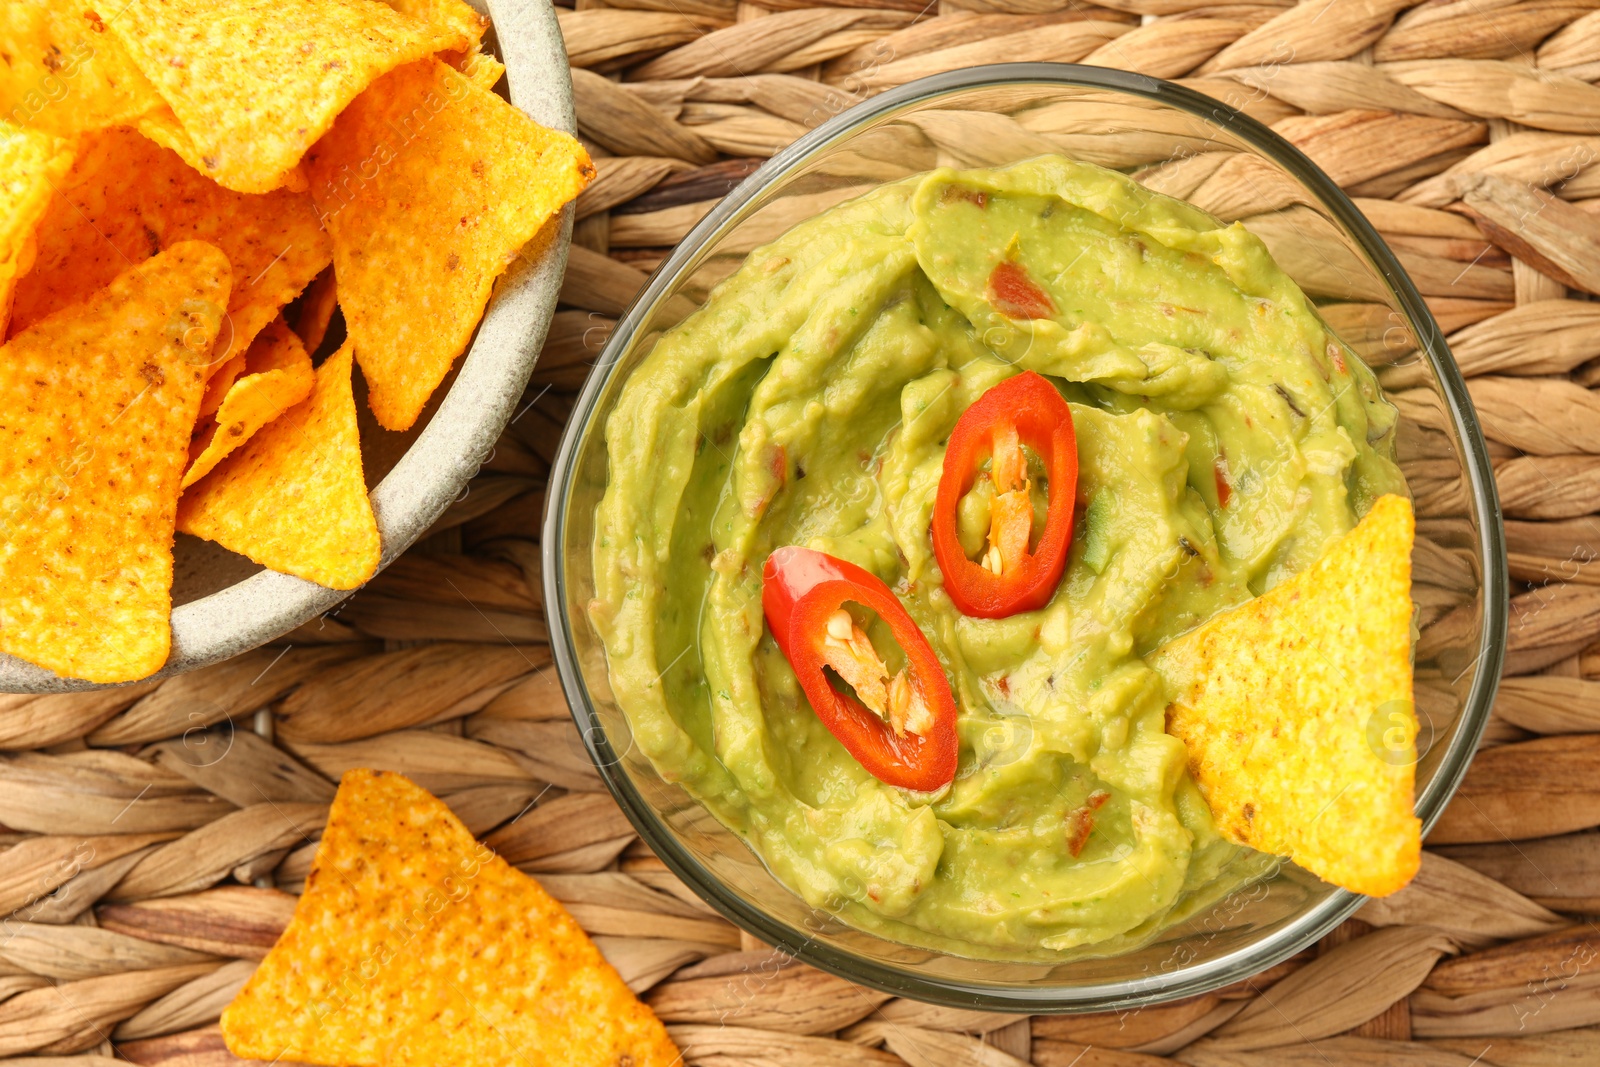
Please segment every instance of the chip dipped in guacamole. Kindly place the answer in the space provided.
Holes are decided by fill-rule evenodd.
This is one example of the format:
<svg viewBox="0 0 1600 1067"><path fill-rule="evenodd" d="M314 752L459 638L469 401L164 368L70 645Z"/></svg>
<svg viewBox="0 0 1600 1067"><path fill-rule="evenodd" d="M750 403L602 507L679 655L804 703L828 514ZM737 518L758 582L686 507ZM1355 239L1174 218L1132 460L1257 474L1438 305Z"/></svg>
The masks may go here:
<svg viewBox="0 0 1600 1067"><path fill-rule="evenodd" d="M732 829L807 903L890 939L969 957L1028 960L1124 950L1274 868L1278 859L1225 837L1190 769L1191 753L1165 726L1174 684L1150 665L1168 643L1308 570L1385 494L1408 495L1394 456L1395 409L1254 235L1100 167L1047 156L1003 169L919 174L828 210L754 253L632 371L606 426L610 481L596 518L592 620L606 648L611 686L641 752Z"/></svg>

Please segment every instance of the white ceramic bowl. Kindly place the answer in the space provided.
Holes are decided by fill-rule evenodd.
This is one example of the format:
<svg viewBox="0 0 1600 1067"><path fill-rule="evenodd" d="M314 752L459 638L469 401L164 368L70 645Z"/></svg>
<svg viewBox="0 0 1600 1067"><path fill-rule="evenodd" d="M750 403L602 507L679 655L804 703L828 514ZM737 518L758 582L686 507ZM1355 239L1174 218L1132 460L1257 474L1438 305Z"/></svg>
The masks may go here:
<svg viewBox="0 0 1600 1067"><path fill-rule="evenodd" d="M370 495L383 545L381 565L387 565L423 534L458 495L488 456L524 390L551 321L565 268L572 225L570 205L500 281L471 346L412 429L404 434L380 430L358 398L368 483L378 479ZM179 535L175 549L171 654L159 677L196 669L252 649L310 620L351 595L263 568L210 542ZM485 43L506 64L510 101L545 126L572 132L575 128L569 67L553 5L547 0L469 0L491 16L493 27ZM0 653L0 692L35 693L97 688Z"/></svg>

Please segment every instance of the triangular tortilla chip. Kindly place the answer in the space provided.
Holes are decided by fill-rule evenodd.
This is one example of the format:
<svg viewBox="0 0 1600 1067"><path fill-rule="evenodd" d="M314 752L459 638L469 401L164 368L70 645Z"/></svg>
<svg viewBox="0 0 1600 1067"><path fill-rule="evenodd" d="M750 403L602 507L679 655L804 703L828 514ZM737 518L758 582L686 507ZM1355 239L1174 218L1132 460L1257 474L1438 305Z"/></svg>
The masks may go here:
<svg viewBox="0 0 1600 1067"><path fill-rule="evenodd" d="M1332 544L1314 566L1161 648L1149 661L1168 683L1167 729L1189 747L1190 769L1223 835L1237 843L1290 859L1324 880L1359 893L1382 897L1406 885L1420 863L1420 822L1413 813L1416 721L1412 704L1410 561L1414 524L1410 501L1391 495L1380 497L1356 528Z"/></svg>
<svg viewBox="0 0 1600 1067"><path fill-rule="evenodd" d="M149 112L166 109L163 101L113 38L85 0L5 0L0 8L0 113L10 121L65 137L92 130L133 123Z"/></svg>
<svg viewBox="0 0 1600 1067"><path fill-rule="evenodd" d="M571 136L548 130L447 64L432 59L400 68L377 82L341 115L332 132L307 156L313 196L332 235L341 307L369 388L369 404L380 424L391 430L409 429L470 338L484 310L494 282L530 238L589 181L594 171L585 151Z"/></svg>
<svg viewBox="0 0 1600 1067"><path fill-rule="evenodd" d="M259 431L183 494L178 516L178 530L216 542L267 567L337 589L355 589L375 573L380 557L380 541L365 485L351 382L352 360L348 344L318 367L312 394Z"/></svg>
<svg viewBox="0 0 1600 1067"><path fill-rule="evenodd" d="M35 325L0 348L0 649L67 676L108 683L140 679L161 668L168 655L174 516L188 443L204 384L202 363L222 319L230 283L229 265L219 249L190 241L132 267L91 298Z"/></svg>
<svg viewBox="0 0 1600 1067"><path fill-rule="evenodd" d="M61 182L72 162L73 156L70 145L57 137L34 130L25 129L0 120L0 336L4 336L18 277L30 268L36 256L36 229L48 206L54 187Z"/></svg>
<svg viewBox="0 0 1600 1067"><path fill-rule="evenodd" d="M215 353L214 371L231 355L245 351L253 337L331 261L331 242L322 230L309 196L284 191L256 197L231 192L191 170L176 154L125 128L85 135L74 164L40 224L36 263L17 287L12 330L18 330L96 290L127 267L180 240L201 240L216 245L228 256L236 279L222 342Z"/></svg>
<svg viewBox="0 0 1600 1067"><path fill-rule="evenodd" d="M306 289L302 296L292 328L302 341L307 351L314 354L322 345L338 305L337 283L334 271L329 267L322 272Z"/></svg>
<svg viewBox="0 0 1600 1067"><path fill-rule="evenodd" d="M245 356L244 374L231 384L212 418L202 414L190 447L191 461L182 483L185 489L213 470L222 459L250 439L255 433L310 395L316 379L311 360L303 345L281 318L273 321L254 341Z"/></svg>
<svg viewBox="0 0 1600 1067"><path fill-rule="evenodd" d="M289 926L220 1019L227 1048L238 1057L357 1067L472 1065L476 1067L670 1067L681 1059L661 1023L631 992L560 903L474 838L444 804L397 773L355 769L344 774L304 890Z"/></svg>
<svg viewBox="0 0 1600 1067"><path fill-rule="evenodd" d="M198 417L200 421L206 420L216 412L237 380L245 374L247 365L248 349L236 352L211 370L199 410Z"/></svg>
<svg viewBox="0 0 1600 1067"><path fill-rule="evenodd" d="M488 19L462 0L384 0L387 5L404 16L427 26L437 39L447 38L464 42L439 51L464 51L476 49L489 23Z"/></svg>
<svg viewBox="0 0 1600 1067"><path fill-rule="evenodd" d="M490 92L504 75L507 67L495 57L486 53L474 51L465 55L455 66L479 87Z"/></svg>
<svg viewBox="0 0 1600 1067"><path fill-rule="evenodd" d="M107 27L167 104L186 138L145 131L179 152L199 172L238 192L265 193L283 186L307 149L327 131L338 114L375 79L391 69L439 51L468 48L473 40L448 24L434 25L411 19L374 0L119 0L95 4Z"/></svg>

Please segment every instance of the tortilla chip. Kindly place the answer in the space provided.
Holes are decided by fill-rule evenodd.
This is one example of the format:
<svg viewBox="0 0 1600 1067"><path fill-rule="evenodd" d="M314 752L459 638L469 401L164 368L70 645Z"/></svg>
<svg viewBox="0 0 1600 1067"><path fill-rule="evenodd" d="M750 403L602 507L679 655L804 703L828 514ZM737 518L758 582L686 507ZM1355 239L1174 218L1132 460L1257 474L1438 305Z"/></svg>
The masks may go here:
<svg viewBox="0 0 1600 1067"><path fill-rule="evenodd" d="M487 18L462 0L383 0L388 6L409 19L425 24L436 39L458 40L465 43L441 51L460 51L476 49L489 23Z"/></svg>
<svg viewBox="0 0 1600 1067"><path fill-rule="evenodd" d="M92 130L132 123L149 112L166 110L163 101L83 0L5 0L0 9L0 115L12 122L65 137Z"/></svg>
<svg viewBox="0 0 1600 1067"><path fill-rule="evenodd" d="M495 57L483 52L474 51L464 56L456 67L478 86L487 91L491 91L504 75L507 67Z"/></svg>
<svg viewBox="0 0 1600 1067"><path fill-rule="evenodd" d="M357 1067L458 1064L557 1067L670 1067L681 1058L657 1017L637 999L566 910L535 882L476 841L444 804L397 773L357 769L343 775L305 889L283 934L220 1019L224 1040L235 1057Z"/></svg>
<svg viewBox="0 0 1600 1067"><path fill-rule="evenodd" d="M439 51L469 48L474 40L454 26L412 20L373 0L118 0L96 5L110 31L169 106L185 137L146 128L146 133L180 153L193 167L225 187L243 193L265 193L284 186L306 150L331 127L336 116L371 82L393 68Z"/></svg>
<svg viewBox="0 0 1600 1067"><path fill-rule="evenodd" d="M0 649L66 676L107 683L140 679L161 668L168 655L174 516L190 433L204 386L202 363L223 318L230 282L229 264L219 249L187 241L126 271L93 297L35 325L0 348Z"/></svg>
<svg viewBox="0 0 1600 1067"><path fill-rule="evenodd" d="M315 201L331 233L342 310L369 388L369 403L380 424L391 430L409 429L470 338L484 310L496 277L511 263L520 249L594 174L587 154L574 138L541 127L508 103L442 62L432 59L395 70L357 99L306 159Z"/></svg>
<svg viewBox="0 0 1600 1067"><path fill-rule="evenodd" d="M198 413L199 420L203 421L215 414L235 382L246 373L247 351L237 351L220 364L214 366L211 371Z"/></svg>
<svg viewBox="0 0 1600 1067"><path fill-rule="evenodd" d="M62 180L72 163L73 153L69 143L55 136L17 126L0 119L0 262L14 265L23 259L23 250L49 202L54 185Z"/></svg>
<svg viewBox="0 0 1600 1067"><path fill-rule="evenodd" d="M376 571L380 556L380 542L364 479L351 381L352 355L347 344L317 369L312 394L259 431L186 492L179 506L178 530L211 540L264 566L336 589L356 589Z"/></svg>
<svg viewBox="0 0 1600 1067"><path fill-rule="evenodd" d="M202 415L190 445L191 462L181 482L185 489L210 472L223 458L250 439L256 432L309 396L316 380L311 359L302 343L280 318L271 323L254 341L245 357L245 374L229 387L213 418Z"/></svg>
<svg viewBox="0 0 1600 1067"><path fill-rule="evenodd" d="M322 272L307 288L303 294L293 326L294 331L300 338L308 352L314 353L321 347L338 305L337 287L335 274L331 267Z"/></svg>
<svg viewBox="0 0 1600 1067"><path fill-rule="evenodd" d="M202 240L217 246L229 257L235 281L222 341L214 355L214 371L228 358L244 351L256 334L331 261L331 242L322 230L309 196L282 191L258 197L228 191L193 171L176 154L125 128L85 135L77 159L40 222L37 262L17 287L12 326L17 331L93 292L128 267L181 240Z"/></svg>
<svg viewBox="0 0 1600 1067"><path fill-rule="evenodd" d="M1394 495L1381 497L1355 529L1334 543L1311 568L1159 649L1150 664L1166 678L1172 696L1166 729L1188 745L1191 771L1225 838L1265 852L1286 856L1324 880L1358 893L1382 897L1407 885L1420 863L1420 823L1413 813L1416 718L1412 706L1410 559L1414 525L1410 501Z"/></svg>
<svg viewBox="0 0 1600 1067"><path fill-rule="evenodd" d="M22 128L0 120L0 337L4 334L18 277L30 268L36 256L36 229L50 201L52 190L63 178L72 162L73 154L68 142L46 133Z"/></svg>

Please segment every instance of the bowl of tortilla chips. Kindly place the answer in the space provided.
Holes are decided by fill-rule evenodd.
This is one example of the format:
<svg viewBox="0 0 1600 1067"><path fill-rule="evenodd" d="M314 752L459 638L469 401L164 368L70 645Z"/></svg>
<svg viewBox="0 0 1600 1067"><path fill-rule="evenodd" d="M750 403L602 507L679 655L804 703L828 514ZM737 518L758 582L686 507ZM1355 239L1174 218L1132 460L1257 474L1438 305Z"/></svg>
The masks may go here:
<svg viewBox="0 0 1600 1067"><path fill-rule="evenodd" d="M0 172L5 176L0 300L6 349L0 356L0 691L41 692L144 679L214 663L283 634L339 602L428 529L486 459L522 393L555 307L571 229L570 202L594 173L574 129L568 65L552 7L510 0L131 0L19 0L0 11Z"/></svg>
<svg viewBox="0 0 1600 1067"><path fill-rule="evenodd" d="M653 853L732 922L818 967L894 994L961 1008L1029 1012L1107 1012L1207 993L1259 973L1308 947L1373 896L1393 894L1428 865L1419 844L1457 787L1487 721L1505 648L1508 579L1491 463L1464 384L1429 308L1370 222L1328 176L1277 135L1224 102L1139 74L1061 64L1005 64L930 76L856 104L779 153L706 216L665 262L617 325L574 410L551 476L542 571L555 665L597 768ZM1238 427L1285 426L1364 396L1387 414L1360 432L1404 476L1399 488L1361 502L1359 477L1296 448L1231 485L1232 507L1256 508L1278 476L1332 478L1355 512L1303 563L1258 576L1230 607L1183 615L1148 645L1127 642L1153 692L1147 729L1182 743L1171 781L1194 784L1210 817L1195 822L1263 864L1250 877L1223 883L1196 863L1174 895L1170 867L1140 864L1137 816L1074 819L1116 801L1115 740L1079 752L1048 730L1095 722L1101 673L1070 673L1104 631L1091 602L1112 564L1088 561L1096 524L1085 497L1062 584L1039 614L944 623L925 537L940 454L978 403L934 403L958 379L982 380L1021 332L975 327L1004 267L1029 262L1029 242L1063 216L1095 234L1134 219L1126 260L1083 244L1108 265L1081 285L1084 301L1198 314L1134 267L1177 245L1197 270L1223 269L1219 233L1289 277L1293 306L1311 308L1321 344L1297 349L1341 399L1305 411L1270 388L1236 408ZM960 691L954 777L930 793L895 788L813 706L776 623L790 595L789 642L838 586L868 588L836 559L784 580L779 545L838 555L885 588L873 611L898 600ZM1055 381L1083 426L1152 399L1088 390L1044 343L1014 361ZM1035 261L1042 335L1070 318L1071 246ZM896 245L932 233L937 212L963 212L992 243L964 258ZM883 320L936 321L957 308L974 348L897 345ZM1200 431L1171 434L1200 459L1173 481L1197 499L1234 476ZM1078 920L1124 885L1153 899L1165 895L1106 936ZM911 297L859 298L854 264L909 264ZM1152 519L1115 551L1149 540L1178 560L1153 580L1181 589L1186 542ZM1062 667L1032 689L981 686L1036 651ZM803 357L828 367L826 402L804 396ZM1257 333L1249 322L1183 350L1199 357ZM1225 996L1191 1002L1215 1026L1237 1008ZM986 716L1030 717L1041 706L1037 729L985 729ZM1185 608L1128 597L1140 620ZM919 466L896 466L895 433L911 440ZM1027 177L1052 167L1068 178L1043 193ZM1320 996L1291 974L1273 996ZM980 280L965 289L938 272L954 263ZM629 450L643 440L653 452L646 481ZM1129 449L1081 453L1112 470ZM792 520L800 532L775 540L761 523ZM982 623L1015 630L960 645ZM795 312L790 292L828 294ZM1106 789L1075 810L1086 780ZM911 373L936 383L923 393L902 384ZM1231 506L1217 487L1208 515Z"/></svg>

